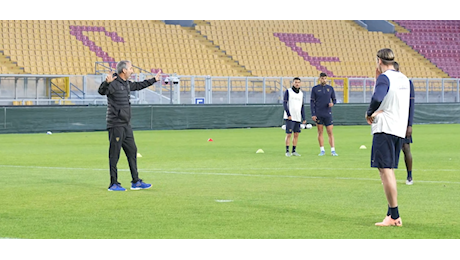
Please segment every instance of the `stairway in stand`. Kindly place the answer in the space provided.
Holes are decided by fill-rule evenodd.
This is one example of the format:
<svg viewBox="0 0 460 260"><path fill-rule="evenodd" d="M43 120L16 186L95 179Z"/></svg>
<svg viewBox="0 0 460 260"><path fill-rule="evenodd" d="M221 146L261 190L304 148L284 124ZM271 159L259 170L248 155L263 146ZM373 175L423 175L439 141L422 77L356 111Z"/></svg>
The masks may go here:
<svg viewBox="0 0 460 260"><path fill-rule="evenodd" d="M1 49L0 52L0 74L25 74L24 69L19 67L16 62L11 61L9 57L4 55L3 51Z"/></svg>
<svg viewBox="0 0 460 260"><path fill-rule="evenodd" d="M207 48L218 54L218 58L228 65L234 70L237 71L240 76L253 76L251 72L250 72L246 69L238 64L237 61L234 60L229 56L222 50L211 41L209 40L203 35L199 32L193 27L181 27L185 30L195 38L201 42ZM193 22L196 24L203 25L205 25L208 23L206 21L198 20Z"/></svg>

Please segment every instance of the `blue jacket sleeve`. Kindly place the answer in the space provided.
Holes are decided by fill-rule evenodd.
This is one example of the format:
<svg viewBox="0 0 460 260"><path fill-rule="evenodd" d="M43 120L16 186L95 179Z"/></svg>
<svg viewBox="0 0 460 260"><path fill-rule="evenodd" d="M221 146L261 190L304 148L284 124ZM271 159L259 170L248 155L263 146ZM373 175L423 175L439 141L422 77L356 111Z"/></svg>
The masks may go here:
<svg viewBox="0 0 460 260"><path fill-rule="evenodd" d="M375 90L370 103L369 107L367 111L367 115L370 116L377 110L384 98L388 92L389 88L389 80L387 76L383 74L381 74L378 78L376 82Z"/></svg>
<svg viewBox="0 0 460 260"><path fill-rule="evenodd" d="M331 92L331 98L334 105L336 104L336 97L335 92L333 87L331 87L332 91Z"/></svg>
<svg viewBox="0 0 460 260"><path fill-rule="evenodd" d="M301 111L301 115L303 120L306 120L305 113L304 104L302 104Z"/></svg>
<svg viewBox="0 0 460 260"><path fill-rule="evenodd" d="M316 116L316 95L314 90L314 86L311 91L310 110L311 108L311 116Z"/></svg>
<svg viewBox="0 0 460 260"><path fill-rule="evenodd" d="M291 116L289 110L288 105L289 97L289 93L287 89L285 92L283 105L284 109L286 112L288 117Z"/></svg>
<svg viewBox="0 0 460 260"><path fill-rule="evenodd" d="M408 126L412 126L413 122L414 113L415 107L415 92L414 88L413 83L414 82L410 81L410 100L409 113Z"/></svg>

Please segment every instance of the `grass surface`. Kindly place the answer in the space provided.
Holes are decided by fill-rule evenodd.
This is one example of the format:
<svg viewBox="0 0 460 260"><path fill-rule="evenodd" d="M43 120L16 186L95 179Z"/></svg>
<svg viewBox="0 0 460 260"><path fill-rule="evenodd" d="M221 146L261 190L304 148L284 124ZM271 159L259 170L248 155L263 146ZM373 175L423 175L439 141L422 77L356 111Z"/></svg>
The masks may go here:
<svg viewBox="0 0 460 260"><path fill-rule="evenodd" d="M411 146L414 159L414 186L405 185L406 172L402 154L397 174L399 207L404 227L375 227L374 223L383 220L387 209L387 204L377 169L370 168L370 151L372 139L369 126L335 126L334 131L338 157L331 157L325 135L327 156L320 157L315 128L303 131L299 138L298 151L302 157L284 157L284 131L279 128L210 130L153 131L135 131L138 152L143 156L137 159L140 177L154 186L149 190L129 191L131 177L123 151L119 163L119 180L128 192L108 192L109 179L108 162L108 132L56 133L52 135L40 134L0 134L0 237L38 239L110 239L114 238L171 239L365 239L460 239L460 209L458 201L460 194L460 154L458 154L460 125L415 125L414 130L414 142ZM256 154L256 149L263 149L265 154ZM368 146L366 150L358 149L362 145Z"/></svg>

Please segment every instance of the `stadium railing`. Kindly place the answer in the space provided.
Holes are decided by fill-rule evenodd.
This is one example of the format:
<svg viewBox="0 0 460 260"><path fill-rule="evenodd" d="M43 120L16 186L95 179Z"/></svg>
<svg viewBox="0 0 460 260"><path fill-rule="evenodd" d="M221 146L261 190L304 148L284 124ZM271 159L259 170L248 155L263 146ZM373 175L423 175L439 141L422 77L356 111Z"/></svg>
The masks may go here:
<svg viewBox="0 0 460 260"><path fill-rule="evenodd" d="M231 77L180 75L174 75L178 79L175 85L168 81L172 75L165 75L161 76L161 80L145 90L132 92L132 104L253 104L282 103L284 91L291 86L293 77ZM97 91L101 82L105 79L106 74L98 75L22 75L2 74L0 78L0 105L25 105L25 101L32 101L34 105L49 104L91 104L95 102L102 103L106 102L106 97L99 95ZM416 96L416 102L428 103L451 102L460 102L459 88L460 84L460 78L413 78ZM374 78L348 78L348 89L345 86L343 78L329 78L330 82L336 92L337 102L342 103L369 103L373 92ZM52 97L51 79L68 77L69 93L61 96L68 98ZM311 88L318 84L318 77L301 77L302 84L301 88L304 93L305 103L309 103ZM137 81L153 77L152 73L145 74L141 73L132 76L132 80Z"/></svg>

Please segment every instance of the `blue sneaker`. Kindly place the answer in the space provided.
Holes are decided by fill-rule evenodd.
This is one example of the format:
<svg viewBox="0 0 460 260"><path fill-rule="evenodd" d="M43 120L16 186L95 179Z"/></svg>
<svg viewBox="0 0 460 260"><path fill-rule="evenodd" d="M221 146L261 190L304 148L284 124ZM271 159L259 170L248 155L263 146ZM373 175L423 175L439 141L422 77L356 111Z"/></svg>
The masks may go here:
<svg viewBox="0 0 460 260"><path fill-rule="evenodd" d="M136 190L147 189L151 187L153 185L145 183L141 180L137 181L136 183L132 183L131 188L131 190Z"/></svg>
<svg viewBox="0 0 460 260"><path fill-rule="evenodd" d="M321 151L319 155L318 153L318 156L322 156L325 155L325 151Z"/></svg>
<svg viewBox="0 0 460 260"><path fill-rule="evenodd" d="M126 191L125 187L124 189L120 184L114 184L108 188L108 191Z"/></svg>
<svg viewBox="0 0 460 260"><path fill-rule="evenodd" d="M334 151L332 151L331 154L333 156L338 156L338 154Z"/></svg>

